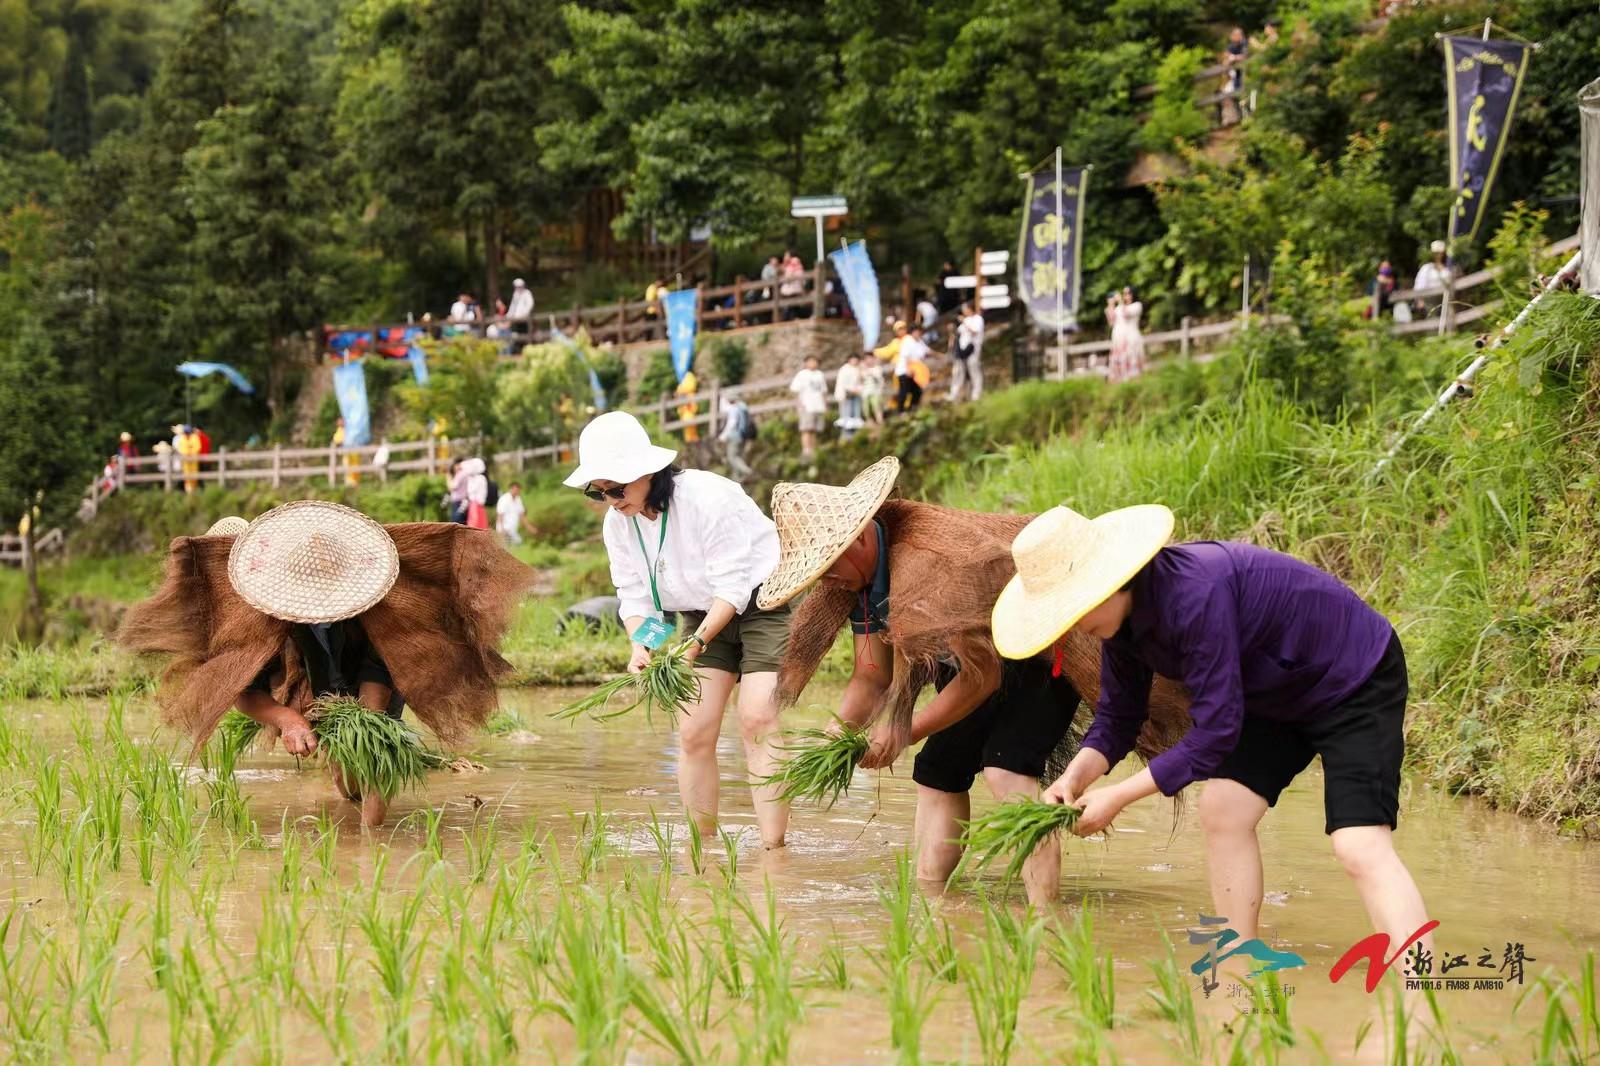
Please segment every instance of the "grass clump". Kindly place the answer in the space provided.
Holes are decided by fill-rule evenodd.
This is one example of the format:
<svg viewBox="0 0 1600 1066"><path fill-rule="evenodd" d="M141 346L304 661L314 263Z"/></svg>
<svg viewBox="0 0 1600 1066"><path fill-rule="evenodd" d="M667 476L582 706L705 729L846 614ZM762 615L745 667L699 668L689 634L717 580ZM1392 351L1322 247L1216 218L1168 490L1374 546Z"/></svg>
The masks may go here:
<svg viewBox="0 0 1600 1066"><path fill-rule="evenodd" d="M239 756L255 745L263 727L260 723L236 710L230 710L220 721L217 728L216 741L223 756L222 765L233 766Z"/></svg>
<svg viewBox="0 0 1600 1066"><path fill-rule="evenodd" d="M1081 812L1079 808L1024 798L1016 798L1004 802L985 814L964 823L960 843L965 851L960 866L980 872L1006 854L1011 856L1004 875L1009 881L1019 876L1027 859L1049 837L1073 826Z"/></svg>
<svg viewBox="0 0 1600 1066"><path fill-rule="evenodd" d="M318 740L318 750L357 784L363 794L373 790L387 801L403 788L419 786L426 771L444 765L445 757L426 748L419 734L408 725L385 714L373 712L354 699L346 697L326 697L316 701L307 717Z"/></svg>
<svg viewBox="0 0 1600 1066"><path fill-rule="evenodd" d="M761 783L780 786L780 798L785 801L800 799L821 803L830 808L848 791L857 763L870 747L867 732L839 720L834 729L808 729L789 731L787 736L791 743L780 745L778 750L790 754L781 763L778 770Z"/></svg>
<svg viewBox="0 0 1600 1066"><path fill-rule="evenodd" d="M625 674L599 685L587 695L555 712L552 717L559 719L571 719L586 715L598 721L606 721L628 714L643 705L648 721L658 709L674 717L686 704L699 701L700 682L686 653L690 642L686 641L656 656L638 674Z"/></svg>

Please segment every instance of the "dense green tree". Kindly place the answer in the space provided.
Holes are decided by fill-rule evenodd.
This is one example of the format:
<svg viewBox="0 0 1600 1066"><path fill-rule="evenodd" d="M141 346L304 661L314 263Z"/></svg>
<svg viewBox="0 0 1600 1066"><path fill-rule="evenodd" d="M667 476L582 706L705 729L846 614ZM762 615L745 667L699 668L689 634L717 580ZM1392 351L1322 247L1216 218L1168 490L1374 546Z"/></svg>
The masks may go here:
<svg viewBox="0 0 1600 1066"><path fill-rule="evenodd" d="M92 105L85 53L81 36L75 33L70 36L61 76L56 84L51 113L50 147L66 159L79 160L88 153L92 140Z"/></svg>

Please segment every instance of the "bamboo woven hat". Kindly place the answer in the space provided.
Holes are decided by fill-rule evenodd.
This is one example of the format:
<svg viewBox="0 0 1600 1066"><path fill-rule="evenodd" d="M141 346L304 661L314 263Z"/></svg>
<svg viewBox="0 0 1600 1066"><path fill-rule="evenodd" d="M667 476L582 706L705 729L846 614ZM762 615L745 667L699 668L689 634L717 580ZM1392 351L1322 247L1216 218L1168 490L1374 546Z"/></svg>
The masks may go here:
<svg viewBox="0 0 1600 1066"><path fill-rule="evenodd" d="M255 519L235 540L229 556L228 574L231 586L247 603L268 615L290 622L325 623L353 617L371 608L387 594L398 576L399 558L395 544L381 524L353 509L326 501L302 500L278 506Z"/></svg>
<svg viewBox="0 0 1600 1066"><path fill-rule="evenodd" d="M778 565L762 586L756 605L763 610L774 608L792 599L828 570L865 529L888 496L901 468L898 458L889 455L863 470L846 487L803 483L779 483L772 492L771 512L779 536L780 554Z"/></svg>
<svg viewBox="0 0 1600 1066"><path fill-rule="evenodd" d="M241 517L229 515L219 519L209 527L204 535L209 536L235 536L245 531L249 525L249 521Z"/></svg>
<svg viewBox="0 0 1600 1066"><path fill-rule="evenodd" d="M1131 580L1165 546L1174 528L1174 514L1163 505L1140 505L1113 511L1092 520L1062 505L1036 516L1017 536L1011 548L1017 572L998 597L991 618L994 643L1003 656L1014 659L1030 658L1054 643L1080 619Z"/></svg>

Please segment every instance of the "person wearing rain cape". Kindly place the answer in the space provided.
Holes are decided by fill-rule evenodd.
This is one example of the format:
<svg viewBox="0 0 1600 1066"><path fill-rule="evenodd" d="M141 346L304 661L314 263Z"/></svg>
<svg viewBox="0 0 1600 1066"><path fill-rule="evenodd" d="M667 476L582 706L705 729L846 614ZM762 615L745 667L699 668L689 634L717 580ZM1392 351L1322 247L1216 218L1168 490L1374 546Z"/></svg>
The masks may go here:
<svg viewBox="0 0 1600 1066"><path fill-rule="evenodd" d="M1256 827L1287 786L1320 755L1326 828L1335 855L1353 881L1375 930L1389 936L1389 956L1417 938L1430 953L1424 899L1392 843L1398 816L1407 674L1401 642L1390 623L1337 578L1289 556L1238 542L1168 543L1175 517L1165 506L1142 504L1089 519L1063 506L1043 513L1019 533L1012 548L1017 572L993 606L995 646L1008 658L1029 658L1068 640L1093 639L1102 645L1099 695L1092 725L1072 761L1044 798L1082 808L1073 831L1086 836L1105 830L1125 807L1154 793L1173 796L1204 780L1198 803L1215 911L1245 944L1256 938L1264 879ZM1152 677L1158 673L1181 680L1189 692L1193 726L1178 744L1153 758L1145 768L1113 784L1090 787L1122 760L1146 723Z"/></svg>
<svg viewBox="0 0 1600 1066"><path fill-rule="evenodd" d="M886 456L844 486L784 483L773 489L772 508L782 552L777 568L763 587L760 605L784 603L817 585L794 610L789 646L778 675L778 699L784 707L796 701L846 622L853 633L854 667L837 712L841 721L859 727L889 712L872 733L863 768L889 768L907 746L925 740L912 765L918 795L915 828L917 877L930 884L944 885L960 861L960 823L970 817L970 791L980 773L995 796L1038 795L1041 776L1072 750L1079 695L1091 701L1097 693L1098 647L1088 639L1073 641L1058 658L1004 664L992 642L988 626L995 598L1014 572L1009 545L1028 517L977 513L888 497L899 472L899 459ZM1155 715L1140 736L1140 751L1150 756L1174 743L1187 724L1181 693L1163 681L1157 692ZM1059 840L1052 839L1036 851L1023 868L1023 884L1034 903L1056 898L1060 877ZM939 690L931 702L913 715L917 695L931 682Z"/></svg>
<svg viewBox="0 0 1600 1066"><path fill-rule="evenodd" d="M331 502L303 500L276 507L244 526L239 518L223 519L205 536L176 538L169 549L163 582L152 596L129 610L118 638L132 649L168 658L157 695L167 721L187 731L198 750L233 706L280 737L290 754L312 754L318 742L306 717L316 699L328 696L356 697L368 710L398 718L406 702L444 744L458 743L483 724L497 705L496 683L512 669L496 648L534 573L498 546L491 534L442 523L380 524L359 512ZM346 798L361 805L363 826L380 825L388 813L385 797L362 794L338 767L332 767L335 784Z"/></svg>

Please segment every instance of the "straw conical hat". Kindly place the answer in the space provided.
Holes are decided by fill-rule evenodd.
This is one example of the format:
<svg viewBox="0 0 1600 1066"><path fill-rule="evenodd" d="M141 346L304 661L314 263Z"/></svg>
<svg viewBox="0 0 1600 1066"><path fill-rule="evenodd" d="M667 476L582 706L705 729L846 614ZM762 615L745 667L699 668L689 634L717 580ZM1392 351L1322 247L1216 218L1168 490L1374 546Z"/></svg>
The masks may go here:
<svg viewBox="0 0 1600 1066"><path fill-rule="evenodd" d="M1080 619L1131 580L1169 540L1174 526L1174 514L1163 505L1141 505L1110 512L1092 520L1062 505L1042 513L1022 529L1011 546L1017 573L1002 591L995 604L991 618L994 643L1003 656L1014 659L1030 658L1054 643Z"/></svg>
<svg viewBox="0 0 1600 1066"><path fill-rule="evenodd" d="M209 536L234 536L243 532L249 527L249 521L241 517L229 515L218 520L210 526L204 535Z"/></svg>
<svg viewBox="0 0 1600 1066"><path fill-rule="evenodd" d="M386 595L398 576L398 551L381 524L350 508L326 501L304 500L281 505L258 517L237 537L230 552L228 572L231 585L245 602L267 614L290 622L325 623L352 617L370 609Z"/></svg>
<svg viewBox="0 0 1600 1066"><path fill-rule="evenodd" d="M801 483L780 483L773 489L771 511L779 536L780 558L775 570L763 584L756 605L765 611L789 601L825 573L867 526L892 489L900 468L898 457L884 457L860 473L846 487Z"/></svg>

